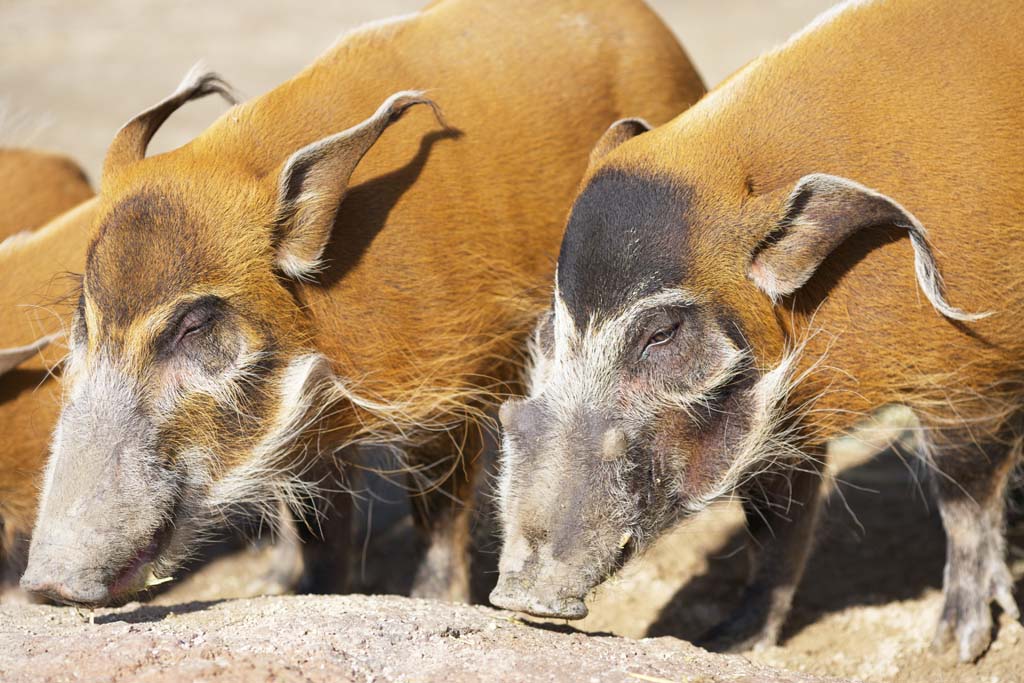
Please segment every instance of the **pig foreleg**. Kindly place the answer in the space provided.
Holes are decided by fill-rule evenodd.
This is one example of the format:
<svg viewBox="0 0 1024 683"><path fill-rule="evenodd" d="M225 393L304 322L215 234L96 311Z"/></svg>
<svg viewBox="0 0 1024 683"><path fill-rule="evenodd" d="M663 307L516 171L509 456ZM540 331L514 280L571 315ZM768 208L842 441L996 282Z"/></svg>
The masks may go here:
<svg viewBox="0 0 1024 683"><path fill-rule="evenodd" d="M275 525L275 536L267 570L253 585L253 593L263 595L278 595L293 592L299 584L304 568L302 539L294 512L282 501L278 501Z"/></svg>
<svg viewBox="0 0 1024 683"><path fill-rule="evenodd" d="M802 576L814 537L822 494L823 448L819 453L796 464L781 464L773 470L761 474L742 491L748 528L754 547L758 549L750 583L745 590L740 605L723 621L706 634L700 644L708 649L738 651L768 647L777 643L781 630L790 608L795 590Z"/></svg>
<svg viewBox="0 0 1024 683"><path fill-rule="evenodd" d="M479 439L467 435L463 429L457 434L447 435L410 453L410 463L417 473L409 476L412 517L426 547L414 578L411 593L413 597L445 600L453 602L470 602L470 550L473 491L477 461L480 450Z"/></svg>
<svg viewBox="0 0 1024 683"><path fill-rule="evenodd" d="M300 593L326 594L345 593L349 591L349 563L351 559L352 520L352 502L350 492L339 490L328 495L326 500L319 503L319 509L310 511L298 520L297 527L302 543L302 574L296 590Z"/></svg>
<svg viewBox="0 0 1024 683"><path fill-rule="evenodd" d="M1016 620L1020 612L1012 594L1013 580L1005 560L1005 491L1007 480L1017 458L1016 450L1002 444L983 447L981 454L974 443L965 448L941 447L933 448L935 470L934 483L947 540L947 550L943 584L944 602L933 644L935 650L945 650L955 642L960 661L973 661L982 655L991 643L993 628L991 603L995 602L1006 613Z"/></svg>

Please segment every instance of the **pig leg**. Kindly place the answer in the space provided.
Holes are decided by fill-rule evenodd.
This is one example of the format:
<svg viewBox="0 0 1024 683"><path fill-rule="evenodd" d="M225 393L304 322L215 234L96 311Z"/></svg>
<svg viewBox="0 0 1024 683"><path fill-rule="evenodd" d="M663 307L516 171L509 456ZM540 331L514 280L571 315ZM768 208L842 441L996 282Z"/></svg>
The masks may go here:
<svg viewBox="0 0 1024 683"><path fill-rule="evenodd" d="M410 475L410 500L414 523L425 541L426 549L414 579L411 594L416 597L462 602L470 602L470 548L473 488L480 446L479 436L473 427L468 427L410 452L410 465L428 468L415 475Z"/></svg>
<svg viewBox="0 0 1024 683"><path fill-rule="evenodd" d="M1 517L0 520L0 605L9 604L30 603L36 599L30 594L21 590L18 583L27 563L27 555L28 539L5 528Z"/></svg>
<svg viewBox="0 0 1024 683"><path fill-rule="evenodd" d="M823 449L817 449L818 455L791 467L783 466L762 474L744 490L744 508L753 544L760 549L753 567L752 578L743 595L739 606L722 622L705 635L700 644L707 649L737 651L768 647L777 643L782 626L789 611L795 590L802 576L815 533L822 492Z"/></svg>
<svg viewBox="0 0 1024 683"><path fill-rule="evenodd" d="M330 494L327 500L321 503L317 512L310 511L298 520L297 527L302 544L302 556L303 572L295 592L321 594L344 593L348 591L348 568L352 533L351 494L345 491L337 491ZM287 562L287 549L281 559Z"/></svg>
<svg viewBox="0 0 1024 683"><path fill-rule="evenodd" d="M955 642L960 661L974 661L983 654L991 642L993 624L990 603L995 602L1014 619L1019 617L1018 607L1012 595L1013 581L1005 559L1005 522L1004 497L1007 480L1017 458L1017 450L1002 444L982 447L979 454L977 445L971 444L965 448L941 447L933 450L935 468L934 483L947 540L947 549L943 583L944 603L933 644L935 650L945 650Z"/></svg>
<svg viewBox="0 0 1024 683"><path fill-rule="evenodd" d="M276 531L269 562L269 567L253 588L254 593L265 595L277 595L289 593L296 589L302 577L304 567L302 538L295 515L285 503L279 502L277 512Z"/></svg>

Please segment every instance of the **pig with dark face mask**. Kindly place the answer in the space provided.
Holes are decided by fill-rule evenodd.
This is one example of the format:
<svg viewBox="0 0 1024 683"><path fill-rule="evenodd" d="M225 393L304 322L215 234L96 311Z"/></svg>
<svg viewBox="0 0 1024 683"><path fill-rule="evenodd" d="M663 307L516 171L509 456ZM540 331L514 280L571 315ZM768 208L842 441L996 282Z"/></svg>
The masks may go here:
<svg viewBox="0 0 1024 683"><path fill-rule="evenodd" d="M1024 209L1023 56L1017 45L1022 26L1020 11L1007 2L964 5L908 1L846 4L743 70L670 124L651 131L637 119L614 125L596 148L568 222L558 263L553 303L534 335L529 397L503 405L504 446L499 495L505 537L494 604L544 617L582 618L586 594L672 525L727 494L741 498L761 554L740 607L707 637L713 647L753 647L776 643L813 538L826 445L883 405L908 405L921 421L921 456L929 465L948 540L943 606L934 646L955 645L961 660L977 659L992 640L992 602L1017 617L1005 555L1003 493L1024 433L1024 344L1016 324L1024 310L1024 235L1019 228ZM957 27L956 40L935 40Z"/></svg>

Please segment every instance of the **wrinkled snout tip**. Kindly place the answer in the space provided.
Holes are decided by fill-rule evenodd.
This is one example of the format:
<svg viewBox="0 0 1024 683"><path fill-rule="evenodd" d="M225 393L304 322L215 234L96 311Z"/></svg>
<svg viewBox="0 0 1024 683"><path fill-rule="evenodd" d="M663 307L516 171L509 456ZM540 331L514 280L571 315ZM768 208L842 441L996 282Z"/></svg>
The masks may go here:
<svg viewBox="0 0 1024 683"><path fill-rule="evenodd" d="M69 605L92 606L101 606L110 601L110 593L106 587L98 583L82 583L71 581L65 581L31 572L31 568L20 580L21 589L40 596L52 601Z"/></svg>
<svg viewBox="0 0 1024 683"><path fill-rule="evenodd" d="M588 615L588 610L582 598L576 597L552 597L552 599L542 599L514 586L510 586L508 581L500 580L497 586L490 594L489 599L492 605L504 609L529 614L536 617L555 618L574 620L581 619Z"/></svg>

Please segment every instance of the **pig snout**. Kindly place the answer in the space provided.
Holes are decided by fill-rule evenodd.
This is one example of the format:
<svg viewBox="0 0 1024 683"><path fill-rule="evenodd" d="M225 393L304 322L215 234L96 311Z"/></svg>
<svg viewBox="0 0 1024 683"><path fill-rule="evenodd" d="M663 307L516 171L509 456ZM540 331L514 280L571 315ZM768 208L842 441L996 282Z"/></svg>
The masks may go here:
<svg viewBox="0 0 1024 683"><path fill-rule="evenodd" d="M24 590L41 596L58 603L82 605L103 605L110 601L111 597L110 591L103 580L93 572L87 570L73 571L69 572L52 561L39 561L29 566L19 583Z"/></svg>
<svg viewBox="0 0 1024 683"><path fill-rule="evenodd" d="M34 536L30 550L28 566L21 580L21 588L60 603L89 606L106 605L144 587L149 568L158 555L163 534L158 534L153 540L139 548L114 533L94 530L79 536L73 532L77 530L68 524L58 528L45 524ZM127 561L119 561L117 557L128 557Z"/></svg>
<svg viewBox="0 0 1024 683"><path fill-rule="evenodd" d="M621 509L615 501L628 497L628 490L620 485L628 444L626 435L613 419L611 411L594 406L563 412L570 417L562 417L543 400L508 400L499 413L505 432L503 468L499 488L505 538L499 564L500 579L490 596L491 603L502 608L548 618L581 619L589 614L583 598L620 563L625 543L616 544L616 540L626 536L623 523L607 508Z"/></svg>
<svg viewBox="0 0 1024 683"><path fill-rule="evenodd" d="M502 574L489 599L494 606L513 611L521 612L540 617L571 619L581 619L587 616L588 609L581 597L562 595L557 594L557 587L551 587L546 590L538 590L534 583L517 574Z"/></svg>
<svg viewBox="0 0 1024 683"><path fill-rule="evenodd" d="M490 595L490 602L497 607L541 617L572 619L583 619L589 612L583 600L594 584L587 570L590 564L585 556L578 557L579 564L563 561L552 557L548 544L533 545L523 536L517 534L506 541L499 566L500 576L497 584Z"/></svg>
<svg viewBox="0 0 1024 683"><path fill-rule="evenodd" d="M21 579L22 589L61 603L88 605L106 604L110 599L109 578L98 563L89 560L95 553L88 545L88 537L103 537L103 534L89 533L83 538L73 533L71 524L51 525L44 522L38 532L34 535L27 568Z"/></svg>
<svg viewBox="0 0 1024 683"><path fill-rule="evenodd" d="M42 490L39 510L29 549L28 566L20 584L25 590L65 603L93 606L107 604L144 587L176 524L176 502L179 491L177 472L164 466L153 450L154 430L126 390L114 391L118 383L109 379L81 392L88 400L73 400L66 404L56 430Z"/></svg>

